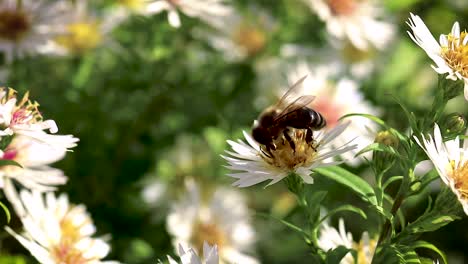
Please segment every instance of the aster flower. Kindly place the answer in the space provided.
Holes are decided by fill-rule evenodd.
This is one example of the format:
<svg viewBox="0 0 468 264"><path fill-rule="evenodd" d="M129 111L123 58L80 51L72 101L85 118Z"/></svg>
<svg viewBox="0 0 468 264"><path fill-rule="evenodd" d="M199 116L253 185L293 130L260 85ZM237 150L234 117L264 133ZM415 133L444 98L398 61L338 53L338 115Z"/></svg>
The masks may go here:
<svg viewBox="0 0 468 264"><path fill-rule="evenodd" d="M110 252L110 247L103 239L92 237L96 231L95 227L90 216L83 205L73 205L69 203L67 196L63 194L56 198L53 193L47 193L44 195L38 192L30 192L23 190L20 194L21 204L24 214L20 214L20 218L24 226L24 230L20 235L8 227L5 229L20 242L40 263L47 264L76 263L110 263L106 261L100 261Z"/></svg>
<svg viewBox="0 0 468 264"><path fill-rule="evenodd" d="M174 246L181 245L192 248L200 254L205 240L209 244L217 244L219 255L221 262L234 263L259 263L256 259L241 252L251 249L255 236L249 221L247 208L243 197L235 190L219 187L212 194L203 195L203 199L196 184L192 181L186 181L187 192L185 197L173 205L172 209L167 218L167 230L173 237L173 242Z"/></svg>
<svg viewBox="0 0 468 264"><path fill-rule="evenodd" d="M226 4L224 0L163 0L149 1L137 0L124 1L124 2L138 12L144 14L156 14L164 11L168 11L168 20L170 25L177 28L181 26L181 22L179 12L191 17L197 17L204 21L212 19L214 17L222 17L232 12L231 7Z"/></svg>
<svg viewBox="0 0 468 264"><path fill-rule="evenodd" d="M357 250L357 261L355 261L351 253L349 253L341 260L340 264L366 263L370 264L372 261L376 246L376 239L370 239L368 233L364 232L359 243L354 243L352 235L350 232L346 232L343 219L339 219L339 227L340 228L336 229L325 222L320 230L320 234L318 240L318 246L325 251L328 251L338 247L339 246L343 246L347 248Z"/></svg>
<svg viewBox="0 0 468 264"><path fill-rule="evenodd" d="M339 124L339 118L347 114L356 113L370 114L378 117L380 111L365 100L364 95L360 92L358 83L351 79L342 76L336 78L337 75L333 66L323 65L312 68L307 63L300 61L290 68L288 75L290 81L296 80L302 76L306 75L309 77L304 80L302 93L316 95L315 100L311 103L312 108L322 114L327 121L327 129L332 129ZM357 150L361 150L370 144L374 142L375 135L374 131L378 130L378 126L367 118L357 117L350 117L351 123L345 132L335 138L331 144L336 148L352 140L357 146ZM363 158L353 158L357 151L350 151L342 155L346 162L352 165L357 165L363 162ZM364 157L370 157L368 152Z"/></svg>
<svg viewBox="0 0 468 264"><path fill-rule="evenodd" d="M197 254L194 249L190 248L186 251L184 249L180 244L179 247L179 255L181 260L181 264L203 264L201 263L210 264L218 264L219 262L218 250L216 244L212 247L207 244L209 243L204 242L203 247L203 259L206 261L202 262L202 261ZM169 264L179 264L175 260L168 256Z"/></svg>
<svg viewBox="0 0 468 264"><path fill-rule="evenodd" d="M420 17L411 13L408 23L413 33L408 32L409 35L414 42L423 49L436 65L431 67L439 74L447 74L447 79L464 81L464 95L466 100L468 100L468 57L466 51L468 48L468 35L466 31L460 32L460 27L458 22L455 22L450 33L446 35L441 34L438 43Z"/></svg>
<svg viewBox="0 0 468 264"><path fill-rule="evenodd" d="M222 52L228 61L240 61L258 54L267 46L269 37L275 26L273 20L268 14L261 10L252 9L249 13L254 14L249 16L240 14L233 12L226 16L220 17L212 17L208 23L216 30L212 31L195 31L196 34L205 39L216 49Z"/></svg>
<svg viewBox="0 0 468 264"><path fill-rule="evenodd" d="M29 189L43 192L55 190L56 186L66 184L67 178L62 171L48 166L52 163L62 159L65 156L66 148L58 148L41 142L29 137L21 135L16 135L4 150L0 150L0 160L13 160L22 165L21 167L11 165L0 167L0 188L3 188L7 199L12 203L15 208L20 211L19 200L17 192L13 182L15 181L19 183L24 187ZM78 139L71 137L64 136L64 144L74 144ZM53 136L61 138L61 136Z"/></svg>
<svg viewBox="0 0 468 264"><path fill-rule="evenodd" d="M248 187L267 180L272 180L267 186L271 185L280 181L292 173L298 174L302 178L305 183L312 184L314 179L310 176L312 169L342 163L337 161L331 161L330 158L341 155L356 148L356 145L350 145L351 141L335 146L331 143L342 134L345 129L349 126L350 122L342 123L333 124L333 129L316 131L312 135L305 129L299 129L290 127L286 130L282 131L276 138L272 138L271 146L261 144L244 131L244 136L247 142L240 140L236 142L228 140L228 144L232 147L233 151L225 151L228 155L222 157L229 162L228 168L235 172L227 175L238 179L233 185L241 187ZM299 87L306 77L303 77L300 81L295 83L294 87ZM254 126L259 121L255 120ZM330 122L334 122L331 118Z"/></svg>
<svg viewBox="0 0 468 264"><path fill-rule="evenodd" d="M459 136L454 139L444 142L443 141L439 126L436 124L434 128L434 132L433 137L428 135L427 139L423 134L421 142L417 137L414 137L416 141L424 150L432 162L443 182L455 193L463 207L465 213L468 215L468 156L464 154L468 149L468 140L464 138L463 146L460 145Z"/></svg>
<svg viewBox="0 0 468 264"><path fill-rule="evenodd" d="M106 15L104 19L96 16L91 13L88 8L88 4L87 0L77 0L75 4L74 12L70 15L61 34L55 37L48 47L49 52L59 55L78 54L82 54L90 50L97 48L105 43L110 44L114 44L109 40L108 35L122 20L116 15Z"/></svg>
<svg viewBox="0 0 468 264"><path fill-rule="evenodd" d="M70 8L66 1L61 0L57 1L29 0L24 0L20 1L14 0L2 0L0 3L0 51L5 53L8 63L16 56L20 57L26 54L43 53L47 53L47 47L54 36L63 30L62 26L70 13Z"/></svg>
<svg viewBox="0 0 468 264"><path fill-rule="evenodd" d="M350 41L355 47L361 50L368 50L372 48L383 49L390 41L395 33L395 29L393 25L380 19L384 14L383 9L377 5L374 1L370 0L304 0L306 4L310 7L312 11L316 12L320 19L326 23L326 27L329 34L338 39Z"/></svg>

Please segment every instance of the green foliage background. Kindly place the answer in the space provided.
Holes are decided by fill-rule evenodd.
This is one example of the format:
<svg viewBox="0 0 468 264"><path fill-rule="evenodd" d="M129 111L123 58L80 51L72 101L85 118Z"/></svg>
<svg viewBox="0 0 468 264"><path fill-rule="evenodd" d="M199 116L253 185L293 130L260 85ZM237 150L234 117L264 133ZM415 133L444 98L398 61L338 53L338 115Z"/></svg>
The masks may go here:
<svg viewBox="0 0 468 264"><path fill-rule="evenodd" d="M113 31L111 37L119 48L101 47L82 56L60 57L33 56L18 60L11 66L9 79L0 83L17 89L21 94L29 90L33 99L39 101L45 117L56 120L62 134L72 134L81 139L79 145L55 166L64 170L70 181L59 190L69 194L71 201L85 204L93 217L99 234L111 234L112 251L109 258L128 263L153 263L169 254L174 256L171 240L165 229L165 220L169 199L161 206L151 207L142 202L141 191L148 177L160 178L176 187L181 185L176 165L167 160L167 155L182 135L191 143L189 147L205 151L200 164L194 161L192 174L205 182L214 181L229 185L233 180L225 176L224 163L219 156L227 146L225 139L240 138L242 129L247 130L258 114L253 98L262 95L257 92L254 64L263 58L277 55L282 44L295 43L310 47L326 46L326 33L323 23L299 0L278 0L246 1L233 2L241 11L253 4L269 12L278 25L265 50L256 57L237 63L227 62L221 54L204 41L194 37L193 30L201 25L200 21L183 16L180 30L170 27L164 14L147 17L134 16ZM427 74L437 76L430 68L430 60L407 36L405 23L410 11L421 16L435 35L448 33L454 21L459 21L463 30L468 24L468 5L464 9L457 6L455 0L385 0L385 5L389 11L389 16L398 27L398 39L378 62L380 69L361 85L368 99L386 110L382 118L400 129L407 128L396 105L386 94L390 92L400 96L415 112L423 113L431 106L423 100L433 93L436 83L427 82ZM307 249L302 240L279 223L253 214L254 226L258 233L257 254L263 263L307 263ZM465 218L423 237L447 253L450 263L468 263L468 234L466 227L468 222ZM273 212L299 223L303 221L292 209L285 211L277 208L271 199L272 195L285 192L286 188L280 184L266 189L261 185L242 190L248 197L252 212ZM4 232L0 236L0 263L33 263L32 257L14 240ZM315 182L330 187L325 203L333 207L345 201L360 205L359 199L333 182L318 178ZM352 214L343 213L348 226L357 240L363 231L377 232L368 228L373 225ZM424 202L416 200L405 210L416 217L427 206ZM448 108L466 114L466 102L456 100ZM105 8L109 2L93 2L95 8ZM21 223L14 216L11 226L19 228ZM364 171L364 167L350 169L358 175ZM427 252L428 256L437 257L431 252Z"/></svg>

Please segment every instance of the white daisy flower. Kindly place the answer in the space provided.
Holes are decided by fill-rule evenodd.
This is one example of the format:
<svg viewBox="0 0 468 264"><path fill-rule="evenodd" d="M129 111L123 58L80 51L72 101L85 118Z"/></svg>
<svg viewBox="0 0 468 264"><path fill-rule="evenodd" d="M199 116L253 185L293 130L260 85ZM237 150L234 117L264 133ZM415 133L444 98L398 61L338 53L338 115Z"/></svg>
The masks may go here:
<svg viewBox="0 0 468 264"><path fill-rule="evenodd" d="M61 34L55 37L51 43L47 47L49 52L59 55L78 54L82 54L88 51L96 48L100 46L104 43L112 45L114 44L108 37L109 33L122 21L119 16L112 14L106 14L103 19L94 15L89 11L87 0L76 0L75 5L74 12L70 15Z"/></svg>
<svg viewBox="0 0 468 264"><path fill-rule="evenodd" d="M433 69L439 74L448 74L447 79L464 81L464 95L466 100L468 100L468 57L466 51L468 48L468 35L466 31L460 32L460 27L458 22L455 22L450 33L446 35L441 34L438 43L420 17L411 13L411 17L408 22L408 24L412 31L412 35L409 31L408 33L412 40L423 49L436 65L432 65Z"/></svg>
<svg viewBox="0 0 468 264"><path fill-rule="evenodd" d="M56 198L53 193L47 193L44 195L38 192L29 192L24 190L20 192L21 205L25 213L20 215L24 228L24 232L18 234L8 227L5 229L13 236L41 263L46 264L75 263L109 263L105 261L100 261L110 252L110 247L107 242L100 238L93 238L96 229L89 214L87 213L84 205L73 205L69 203L67 196L63 194Z"/></svg>
<svg viewBox="0 0 468 264"><path fill-rule="evenodd" d="M363 113L378 116L380 111L365 100L364 95L360 92L358 83L346 77L341 77L336 80L335 68L326 65L310 67L307 63L302 61L298 63L290 69L288 76L290 82L299 78L305 75L309 76L304 81L302 93L317 96L312 103L312 108L322 114L325 118L327 122L327 129L332 129L339 124L339 118L347 114L356 113ZM377 125L373 122L366 118L360 117L350 117L352 121L347 130L333 140L332 145L338 147L352 140L354 144L357 144L357 150L348 152L341 156L346 160L346 162L352 165L358 165L364 161L363 157L353 158L358 151L373 143L375 138L375 133L378 129ZM370 158L371 152L362 156Z"/></svg>
<svg viewBox="0 0 468 264"><path fill-rule="evenodd" d="M215 30L214 32L206 31L196 31L195 33L206 39L214 48L222 52L226 59L230 61L240 61L250 57L253 57L265 49L268 43L269 35L275 26L271 17L261 10L250 10L251 16L244 16L237 13L233 12L226 16L220 17L212 17L209 23Z"/></svg>
<svg viewBox="0 0 468 264"><path fill-rule="evenodd" d="M27 92L19 102L16 95L16 91L10 88L0 88L0 136L6 136L21 135L33 138L40 142L47 144L59 150L66 150L70 148L75 147L78 140L71 135L52 135L48 134L43 130L47 130L51 133L55 133L58 132L58 128L54 120L43 120L42 116L38 108L39 104L30 100L29 99L29 93Z"/></svg>
<svg viewBox="0 0 468 264"><path fill-rule="evenodd" d="M66 152L66 148L57 148L52 145L46 144L29 137L21 135L16 135L5 149L0 151L0 160L14 160L23 167L13 166L14 165L0 167L0 188L3 188L7 199L11 202L13 206L21 210L21 206L18 205L19 201L18 195L15 187L13 181L17 182L28 189L42 192L55 190L56 186L66 184L67 178L61 170L50 167L48 165L64 158ZM70 145L74 144L78 140L72 137L49 135L52 137L57 137L61 140ZM66 137L62 139L59 137Z"/></svg>
<svg viewBox="0 0 468 264"><path fill-rule="evenodd" d="M203 247L203 257L204 263L199 257L195 251L194 249L190 248L188 250L184 250L184 249L181 244L180 246L179 244L179 255L181 260L181 264L218 264L219 262L218 250L216 244L212 247L207 244L209 243L204 242ZM178 264L178 262L173 259L169 256L168 257L169 264Z"/></svg>
<svg viewBox="0 0 468 264"><path fill-rule="evenodd" d="M238 179L233 185L241 187L248 187L267 180L272 180L267 186L271 185L280 181L292 173L296 173L302 178L305 183L312 184L314 179L310 176L312 169L327 166L339 164L340 162L331 161L331 158L341 155L356 148L358 145L351 145L351 140L340 145L331 143L339 137L350 124L349 122L343 123L333 123L334 119L329 119L333 128L327 131L323 130L314 132L303 129L298 129L290 127L284 130L280 131L276 138L273 137L270 145L263 145L258 142L250 135L244 131L244 136L248 144L241 140L228 142L234 151L225 151L228 155L222 157L229 162L228 168L235 172L227 175ZM304 80L305 76L293 85L298 88ZM256 120L253 125L258 127L258 120Z"/></svg>
<svg viewBox="0 0 468 264"><path fill-rule="evenodd" d="M179 12L180 12L190 17L196 17L205 21L213 19L215 17L222 17L227 15L232 12L232 8L227 4L225 0L152 0L148 1L142 0L123 0L124 4L131 7L139 13L144 14L156 14L164 11L168 11L168 20L170 25L177 28L181 26L181 22Z"/></svg>
<svg viewBox="0 0 468 264"><path fill-rule="evenodd" d="M248 211L243 197L235 190L228 189L223 187L218 188L210 195L201 195L197 186L193 181L186 181L187 192L185 197L174 205L167 218L167 227L168 231L173 237L173 242L174 246L181 245L191 247L200 253L202 249L204 242L217 245L221 263L241 263L246 264L255 263L259 263L256 259L243 253L245 251L251 251L255 236L254 232L249 222Z"/></svg>
<svg viewBox="0 0 468 264"><path fill-rule="evenodd" d="M395 27L391 24L380 19L384 14L384 10L373 1L369 0L304 0L306 4L310 7L312 11L316 12L320 19L326 23L326 28L330 35L340 40L348 40L357 48L361 50L368 50L372 48L376 48L380 50L386 47L395 34Z"/></svg>
<svg viewBox="0 0 468 264"><path fill-rule="evenodd" d="M370 239L368 233L364 232L359 243L354 243L352 235L350 232L346 232L343 219L339 219L339 227L340 228L336 229L325 222L322 227L318 240L318 246L325 251L328 251L338 247L339 246L343 246L347 248L357 250L357 261L355 261L351 253L348 253L340 262L340 264L352 264L357 263L370 264L372 260L375 251L376 243L376 239Z"/></svg>
<svg viewBox="0 0 468 264"><path fill-rule="evenodd" d="M464 155L467 150L468 152L468 140L464 139L463 145L461 147L459 137L449 141L443 142L442 136L438 125L436 123L434 130L434 135L426 137L422 134L422 142L416 137L414 137L417 142L424 150L434 165L444 183L451 188L451 189L457 196L463 207L465 213L468 215L468 155Z"/></svg>
<svg viewBox="0 0 468 264"><path fill-rule="evenodd" d="M7 62L11 62L14 57L20 57L27 54L42 53L47 53L47 46L54 36L63 30L63 25L71 11L66 1L61 0L57 1L29 0L24 0L20 1L14 0L2 0L0 3L0 51L5 53Z"/></svg>

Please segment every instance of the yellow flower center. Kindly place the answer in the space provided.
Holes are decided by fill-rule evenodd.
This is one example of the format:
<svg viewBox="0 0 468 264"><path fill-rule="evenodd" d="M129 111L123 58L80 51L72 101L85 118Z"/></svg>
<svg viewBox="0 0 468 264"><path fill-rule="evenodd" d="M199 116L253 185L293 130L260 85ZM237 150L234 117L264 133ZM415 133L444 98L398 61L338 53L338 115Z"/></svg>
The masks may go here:
<svg viewBox="0 0 468 264"><path fill-rule="evenodd" d="M57 263L72 264L82 264L89 263L90 259L85 257L83 251L78 250L75 246L78 241L84 237L81 235L80 230L83 226L91 222L91 220L89 217L84 221L82 225L78 225L73 222L73 218L67 213L60 222L61 238L60 242L52 247L52 253ZM72 206L69 210L70 213L74 208Z"/></svg>
<svg viewBox="0 0 468 264"><path fill-rule="evenodd" d="M370 49L363 50L356 48L351 42L347 41L346 42L344 46L341 51L342 56L345 61L351 63L355 63L364 62L369 60L375 57L375 50L368 48Z"/></svg>
<svg viewBox="0 0 468 264"><path fill-rule="evenodd" d="M345 16L350 15L354 12L357 7L359 1L355 0L326 0L326 2L330 9L333 14L338 16L341 15Z"/></svg>
<svg viewBox="0 0 468 264"><path fill-rule="evenodd" d="M449 66L454 72L458 72L460 74L464 77L468 78L468 43L463 43L466 36L467 36L467 32L465 31L460 33L460 38L454 37L451 33L447 37L448 41L448 45L442 47L441 55Z"/></svg>
<svg viewBox="0 0 468 264"><path fill-rule="evenodd" d="M268 163L284 171L292 171L300 167L305 167L311 165L314 161L317 155L317 149L318 145L313 139L312 142L307 142L306 137L306 129L298 129L290 128L287 134L290 137L288 138L283 134L277 137L273 142L275 149L267 149L267 147L263 145L261 146L262 152L262 158Z"/></svg>
<svg viewBox="0 0 468 264"><path fill-rule="evenodd" d="M30 30L31 24L30 20L26 14L20 10L0 10L0 39L3 39L15 42L18 41Z"/></svg>
<svg viewBox="0 0 468 264"><path fill-rule="evenodd" d="M461 160L457 165L453 159L450 163L450 164L452 168L452 174L451 176L454 181L454 186L460 193L464 199L468 199L468 162L466 161L462 162Z"/></svg>
<svg viewBox="0 0 468 264"><path fill-rule="evenodd" d="M68 33L62 36L56 37L56 42L71 52L76 53L82 53L95 48L102 42L102 35L100 31L100 24L97 22L81 22L77 23L71 24L68 27Z"/></svg>
<svg viewBox="0 0 468 264"><path fill-rule="evenodd" d="M377 244L377 240L375 239L371 239L367 241L363 239L361 239L359 243L353 243L353 247L357 252L357 264L371 264L373 255Z"/></svg>
<svg viewBox="0 0 468 264"><path fill-rule="evenodd" d="M248 56L253 56L260 52L264 48L266 44L266 36L264 32L258 28L252 25L243 22L233 35L233 40L246 51Z"/></svg>
<svg viewBox="0 0 468 264"><path fill-rule="evenodd" d="M194 225L193 232L191 240L191 243L199 253L203 252L203 247L204 241L211 245L217 244L218 248L222 248L226 244L227 240L225 234L215 222L205 223L199 222Z"/></svg>

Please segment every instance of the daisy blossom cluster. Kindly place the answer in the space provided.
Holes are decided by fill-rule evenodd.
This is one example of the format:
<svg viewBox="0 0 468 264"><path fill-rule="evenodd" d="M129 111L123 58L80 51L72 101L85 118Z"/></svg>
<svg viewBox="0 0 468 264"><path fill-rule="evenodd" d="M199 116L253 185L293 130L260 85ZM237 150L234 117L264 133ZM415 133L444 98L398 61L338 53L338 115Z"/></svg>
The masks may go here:
<svg viewBox="0 0 468 264"><path fill-rule="evenodd" d="M10 88L2 88L0 102L0 119L2 148L0 151L1 159L7 161L14 161L21 166L9 165L0 167L0 182L6 196L21 214L22 213L21 206L19 206L16 188L14 182L19 182L22 186L32 190L41 191L49 191L54 190L56 186L66 183L67 178L62 171L51 167L49 165L59 160L63 159L67 151L76 146L78 139L71 135L57 135L58 128L54 120L44 120L39 110L39 103L29 100L29 95L27 92L22 98L17 96L17 92Z"/></svg>

